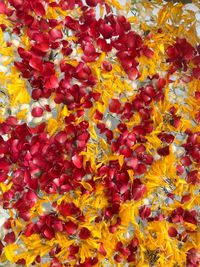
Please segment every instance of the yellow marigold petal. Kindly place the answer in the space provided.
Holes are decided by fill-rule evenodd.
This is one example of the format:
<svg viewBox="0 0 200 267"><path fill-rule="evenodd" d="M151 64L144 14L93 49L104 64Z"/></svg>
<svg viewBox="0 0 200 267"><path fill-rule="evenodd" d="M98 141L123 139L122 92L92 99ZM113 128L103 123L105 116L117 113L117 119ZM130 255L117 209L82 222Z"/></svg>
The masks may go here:
<svg viewBox="0 0 200 267"><path fill-rule="evenodd" d="M4 247L4 249L5 255L7 259L11 262L15 262L15 252L18 247L19 246L15 244L11 244Z"/></svg>

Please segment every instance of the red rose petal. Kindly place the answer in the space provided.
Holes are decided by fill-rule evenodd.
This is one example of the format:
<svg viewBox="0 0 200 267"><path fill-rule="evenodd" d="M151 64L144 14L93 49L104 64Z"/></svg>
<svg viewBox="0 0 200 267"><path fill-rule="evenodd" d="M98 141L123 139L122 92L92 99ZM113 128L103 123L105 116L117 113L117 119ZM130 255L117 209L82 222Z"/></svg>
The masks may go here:
<svg viewBox="0 0 200 267"><path fill-rule="evenodd" d="M100 38L97 40L97 44L102 51L104 52L108 52L112 50L112 48L111 44L108 44L105 39Z"/></svg>
<svg viewBox="0 0 200 267"><path fill-rule="evenodd" d="M53 40L54 41L62 38L63 36L62 31L57 29L52 29L52 31L51 29L49 33L51 40Z"/></svg>
<svg viewBox="0 0 200 267"><path fill-rule="evenodd" d="M39 58L31 58L29 62L29 65L34 69L40 72L42 72L43 68L42 64L42 60Z"/></svg>
<svg viewBox="0 0 200 267"><path fill-rule="evenodd" d="M112 70L112 66L110 62L104 61L103 61L101 65L102 70L109 72Z"/></svg>
<svg viewBox="0 0 200 267"><path fill-rule="evenodd" d="M118 254L117 253L114 257L114 259L117 263L121 263L123 260L123 258Z"/></svg>
<svg viewBox="0 0 200 267"><path fill-rule="evenodd" d="M127 261L129 262L133 262L137 259L136 258L135 254L131 254L127 257Z"/></svg>
<svg viewBox="0 0 200 267"><path fill-rule="evenodd" d="M67 221L69 222L66 222L64 226L66 231L69 235L71 235L75 234L76 231L78 227L77 224L71 221Z"/></svg>
<svg viewBox="0 0 200 267"><path fill-rule="evenodd" d="M15 236L14 232L10 232L12 233L7 233L4 238L4 240L7 244L11 244L15 242L16 238L15 240Z"/></svg>
<svg viewBox="0 0 200 267"><path fill-rule="evenodd" d="M32 24L34 20L34 18L30 15L26 15L24 19L25 24L28 26Z"/></svg>
<svg viewBox="0 0 200 267"><path fill-rule="evenodd" d="M90 230L85 227L84 227L80 229L79 235L80 239L88 239L91 235L91 234Z"/></svg>
<svg viewBox="0 0 200 267"><path fill-rule="evenodd" d="M180 175L184 173L184 167L181 165L177 165L176 168L178 175Z"/></svg>
<svg viewBox="0 0 200 267"><path fill-rule="evenodd" d="M132 150L127 146L123 146L121 147L120 148L120 154L121 154L128 158L131 156L132 152Z"/></svg>
<svg viewBox="0 0 200 267"><path fill-rule="evenodd" d="M10 164L9 163L5 158L1 158L0 161L0 170L6 171L10 170L9 169Z"/></svg>
<svg viewBox="0 0 200 267"><path fill-rule="evenodd" d="M86 4L91 7L96 7L98 3L98 1L96 0L86 0Z"/></svg>
<svg viewBox="0 0 200 267"><path fill-rule="evenodd" d="M29 191L24 194L25 198L29 201L36 202L38 199L38 197L36 193L32 191Z"/></svg>
<svg viewBox="0 0 200 267"><path fill-rule="evenodd" d="M33 48L36 50L38 50L45 53L46 52L49 50L49 44L44 42L42 43L33 45Z"/></svg>
<svg viewBox="0 0 200 267"><path fill-rule="evenodd" d="M139 77L139 73L137 69L133 67L131 68L126 71L130 80L135 80Z"/></svg>
<svg viewBox="0 0 200 267"><path fill-rule="evenodd" d="M192 163L192 162L189 156L185 156L183 157L182 157L181 161L182 165L187 167L191 165Z"/></svg>
<svg viewBox="0 0 200 267"><path fill-rule="evenodd" d="M39 3L39 2L34 5L34 10L37 15L43 17L45 14L45 10L43 5L41 4L43 3Z"/></svg>
<svg viewBox="0 0 200 267"><path fill-rule="evenodd" d="M142 185L133 185L132 191L133 197L134 200L136 201L141 199L145 193L146 193L147 189L145 185L141 184Z"/></svg>
<svg viewBox="0 0 200 267"><path fill-rule="evenodd" d="M131 244L133 248L137 248L139 244L139 242L137 238L136 237L132 239Z"/></svg>
<svg viewBox="0 0 200 267"><path fill-rule="evenodd" d="M43 110L41 107L37 106L38 107L34 107L31 112L32 116L35 117L41 117L42 116L44 111Z"/></svg>
<svg viewBox="0 0 200 267"><path fill-rule="evenodd" d="M167 49L167 54L171 60L172 59L173 59L177 57L178 56L178 52L176 48L173 46L169 46Z"/></svg>
<svg viewBox="0 0 200 267"><path fill-rule="evenodd" d="M47 89L58 88L59 84L58 83L58 79L55 75L51 75L50 77L46 79L45 84L45 88Z"/></svg>
<svg viewBox="0 0 200 267"><path fill-rule="evenodd" d="M141 175L145 173L147 169L146 165L142 163L140 163L139 165L138 163L138 168L136 169L136 173L139 175Z"/></svg>
<svg viewBox="0 0 200 267"><path fill-rule="evenodd" d="M149 217L151 213L151 209L145 205L143 206L139 209L139 214L140 216L143 220Z"/></svg>
<svg viewBox="0 0 200 267"><path fill-rule="evenodd" d="M53 230L47 227L43 232L43 234L46 238L50 240L55 237L55 234Z"/></svg>
<svg viewBox="0 0 200 267"><path fill-rule="evenodd" d="M4 228L8 230L11 229L11 220L9 218L8 220L4 222Z"/></svg>
<svg viewBox="0 0 200 267"><path fill-rule="evenodd" d="M131 169L136 170L138 166L138 159L136 158L130 158L127 162L127 166L133 168Z"/></svg>
<svg viewBox="0 0 200 267"><path fill-rule="evenodd" d="M143 50L143 54L148 58L152 58L154 54L154 53L151 49L147 48L146 48L144 49Z"/></svg>
<svg viewBox="0 0 200 267"><path fill-rule="evenodd" d="M0 14L5 14L6 8L6 6L4 2L0 2Z"/></svg>
<svg viewBox="0 0 200 267"><path fill-rule="evenodd" d="M78 253L79 249L79 247L74 245L70 245L69 248L69 250L70 254L74 255Z"/></svg>
<svg viewBox="0 0 200 267"><path fill-rule="evenodd" d="M168 232L169 236L172 237L176 237L178 233L179 232L175 229L177 228L171 227L169 227Z"/></svg>
<svg viewBox="0 0 200 267"><path fill-rule="evenodd" d="M170 151L169 153L169 146L164 146L166 147L160 148L157 149L157 153L161 156L165 156L169 155Z"/></svg>
<svg viewBox="0 0 200 267"><path fill-rule="evenodd" d="M101 243L99 249L99 253L100 253L104 256L106 256L107 253L104 247L103 243Z"/></svg>
<svg viewBox="0 0 200 267"><path fill-rule="evenodd" d="M115 113L120 113L121 102L120 104L119 100L115 99L112 99L110 104L109 105L109 111Z"/></svg>
<svg viewBox="0 0 200 267"><path fill-rule="evenodd" d="M65 143L66 139L67 141L67 134L66 133L62 131L63 132L59 132L55 137L55 140L60 143L62 144Z"/></svg>
<svg viewBox="0 0 200 267"><path fill-rule="evenodd" d="M195 210L191 211L185 210L184 215L183 217L184 221L191 223L195 225L197 225L198 221L197 220L197 214Z"/></svg>
<svg viewBox="0 0 200 267"><path fill-rule="evenodd" d="M73 164L78 168L82 168L83 158L81 155L77 155L77 154L73 156L72 159Z"/></svg>
<svg viewBox="0 0 200 267"><path fill-rule="evenodd" d="M196 79L200 79L200 67L196 67L198 68L193 68L192 73L192 74Z"/></svg>
<svg viewBox="0 0 200 267"><path fill-rule="evenodd" d="M183 204L191 200L191 195L189 194L187 195L182 196L181 201L182 205Z"/></svg>
<svg viewBox="0 0 200 267"><path fill-rule="evenodd" d="M112 26L111 26L107 24L101 24L99 28L100 33L102 34L105 39L107 39L111 38L113 34L113 30Z"/></svg>
<svg viewBox="0 0 200 267"><path fill-rule="evenodd" d="M52 226L55 231L62 232L63 230L63 226L62 221L58 220L55 220Z"/></svg>
<svg viewBox="0 0 200 267"><path fill-rule="evenodd" d="M198 171L196 170L192 170L194 171L189 172L186 178L187 183L190 183L194 185L200 182L198 175Z"/></svg>

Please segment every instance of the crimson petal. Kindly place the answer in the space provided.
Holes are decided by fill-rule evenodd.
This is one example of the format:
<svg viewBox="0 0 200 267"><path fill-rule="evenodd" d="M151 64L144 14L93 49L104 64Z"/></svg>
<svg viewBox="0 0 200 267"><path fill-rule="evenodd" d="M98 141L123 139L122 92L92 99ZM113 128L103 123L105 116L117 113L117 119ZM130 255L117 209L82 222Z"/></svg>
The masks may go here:
<svg viewBox="0 0 200 267"><path fill-rule="evenodd" d="M53 230L47 227L46 227L44 231L43 230L43 235L48 239L50 240L55 237L55 234Z"/></svg>
<svg viewBox="0 0 200 267"><path fill-rule="evenodd" d="M80 239L88 239L91 235L91 234L90 230L85 227L84 227L80 229L79 235Z"/></svg>
<svg viewBox="0 0 200 267"><path fill-rule="evenodd" d="M63 35L61 31L61 30L56 29L52 29L52 31L51 29L49 33L51 40L55 41L62 38L63 36Z"/></svg>
<svg viewBox="0 0 200 267"><path fill-rule="evenodd" d="M142 184L138 185L133 185L132 191L133 197L134 200L136 201L141 199L146 192L147 190L146 186Z"/></svg>
<svg viewBox="0 0 200 267"><path fill-rule="evenodd" d="M78 168L82 168L83 158L81 155L77 155L77 154L73 156L72 159L73 164Z"/></svg>
<svg viewBox="0 0 200 267"><path fill-rule="evenodd" d="M34 58L34 57L30 59L29 64L32 68L40 72L42 72L43 68L42 64L42 60L39 58Z"/></svg>
<svg viewBox="0 0 200 267"><path fill-rule="evenodd" d="M78 227L77 224L71 221L67 221L69 222L66 222L64 226L66 231L69 235L71 235L75 234L76 231Z"/></svg>
<svg viewBox="0 0 200 267"><path fill-rule="evenodd" d="M39 3L39 2L34 5L34 10L37 15L42 17L43 16L45 15L45 10L43 5L41 4L43 3Z"/></svg>
<svg viewBox="0 0 200 267"><path fill-rule="evenodd" d="M109 111L115 113L120 113L121 102L120 104L119 100L115 99L112 99L110 104L109 107Z"/></svg>
<svg viewBox="0 0 200 267"><path fill-rule="evenodd" d="M15 242L15 236L14 232L10 232L12 233L7 233L4 238L4 240L7 244L11 244Z"/></svg>
<svg viewBox="0 0 200 267"><path fill-rule="evenodd" d="M98 2L97 0L86 0L86 4L91 7L96 7Z"/></svg>
<svg viewBox="0 0 200 267"><path fill-rule="evenodd" d="M41 117L43 114L43 109L41 107L37 106L38 107L34 107L31 112L32 116L35 117Z"/></svg>
<svg viewBox="0 0 200 267"><path fill-rule="evenodd" d="M176 237L178 233L179 232L175 229L177 228L171 227L169 227L168 232L169 236L172 237Z"/></svg>
<svg viewBox="0 0 200 267"><path fill-rule="evenodd" d="M0 14L4 14L6 10L6 6L4 2L0 2Z"/></svg>

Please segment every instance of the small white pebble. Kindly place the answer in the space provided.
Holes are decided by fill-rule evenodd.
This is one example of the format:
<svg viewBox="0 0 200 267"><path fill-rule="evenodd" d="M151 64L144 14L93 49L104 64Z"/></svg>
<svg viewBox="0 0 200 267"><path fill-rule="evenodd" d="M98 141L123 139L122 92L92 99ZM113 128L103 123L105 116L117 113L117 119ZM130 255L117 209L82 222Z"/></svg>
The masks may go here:
<svg viewBox="0 0 200 267"><path fill-rule="evenodd" d="M73 48L73 50L70 56L73 57L77 55L77 51L76 48Z"/></svg>
<svg viewBox="0 0 200 267"><path fill-rule="evenodd" d="M133 82L132 80L131 85L134 90L137 89L138 86L136 82L134 80Z"/></svg>
<svg viewBox="0 0 200 267"><path fill-rule="evenodd" d="M44 120L48 121L52 116L51 112L46 112L43 117Z"/></svg>
<svg viewBox="0 0 200 267"><path fill-rule="evenodd" d="M33 117L30 112L27 114L27 121L28 123L32 122L33 118Z"/></svg>
<svg viewBox="0 0 200 267"><path fill-rule="evenodd" d="M181 147L177 147L176 145L176 148L173 144L172 146L172 150L176 155L176 156L180 157L185 153L185 149Z"/></svg>
<svg viewBox="0 0 200 267"><path fill-rule="evenodd" d="M0 65L0 72L2 72L6 73L8 70L8 68L2 65Z"/></svg>
<svg viewBox="0 0 200 267"><path fill-rule="evenodd" d="M53 109L56 107L56 104L54 100L51 100L49 104L50 108Z"/></svg>
<svg viewBox="0 0 200 267"><path fill-rule="evenodd" d="M4 141L7 141L9 139L8 134L5 134L0 136L2 137Z"/></svg>
<svg viewBox="0 0 200 267"><path fill-rule="evenodd" d="M42 98L39 100L39 104L42 106L44 106L49 104L47 99L46 98Z"/></svg>
<svg viewBox="0 0 200 267"><path fill-rule="evenodd" d="M143 199L143 204L145 205L149 205L150 203L149 199L148 198L144 198L146 199Z"/></svg>
<svg viewBox="0 0 200 267"><path fill-rule="evenodd" d="M168 100L171 102L175 101L176 99L176 95L172 92L170 92L168 96Z"/></svg>
<svg viewBox="0 0 200 267"><path fill-rule="evenodd" d="M134 91L127 91L126 94L126 96L133 96L134 95Z"/></svg>
<svg viewBox="0 0 200 267"><path fill-rule="evenodd" d="M5 61L9 60L9 57L5 56L1 56L0 59L0 63L4 62Z"/></svg>
<svg viewBox="0 0 200 267"><path fill-rule="evenodd" d="M155 153L154 158L156 160L158 160L162 157L157 153Z"/></svg>
<svg viewBox="0 0 200 267"><path fill-rule="evenodd" d="M29 105L27 104L23 104L20 106L20 110L28 109L29 107Z"/></svg>
<svg viewBox="0 0 200 267"><path fill-rule="evenodd" d="M112 125L112 123L110 119L108 119L105 123L106 127L110 129Z"/></svg>
<svg viewBox="0 0 200 267"><path fill-rule="evenodd" d="M30 108L31 110L35 107L41 106L39 101L35 102L32 103Z"/></svg>
<svg viewBox="0 0 200 267"><path fill-rule="evenodd" d="M54 61L54 63L55 65L59 64L60 60L61 59L56 58Z"/></svg>
<svg viewBox="0 0 200 267"><path fill-rule="evenodd" d="M11 41L13 45L17 48L19 47L20 43L18 40L14 39Z"/></svg>
<svg viewBox="0 0 200 267"><path fill-rule="evenodd" d="M125 234L125 238L129 239L130 237L130 233L127 231Z"/></svg>
<svg viewBox="0 0 200 267"><path fill-rule="evenodd" d="M38 123L42 122L43 118L44 117L36 117L38 118L33 118L33 120L32 121L37 124Z"/></svg>

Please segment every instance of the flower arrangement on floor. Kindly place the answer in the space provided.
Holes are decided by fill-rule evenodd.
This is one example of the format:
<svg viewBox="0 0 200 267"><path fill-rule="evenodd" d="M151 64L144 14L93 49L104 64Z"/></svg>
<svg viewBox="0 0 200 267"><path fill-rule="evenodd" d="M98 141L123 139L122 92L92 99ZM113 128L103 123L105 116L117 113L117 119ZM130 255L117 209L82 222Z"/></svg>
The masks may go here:
<svg viewBox="0 0 200 267"><path fill-rule="evenodd" d="M106 266L155 267L200 267L200 44L198 34L200 4L196 1L133 0L129 1L103 0L0 0L0 214L0 266L77 267Z"/></svg>

